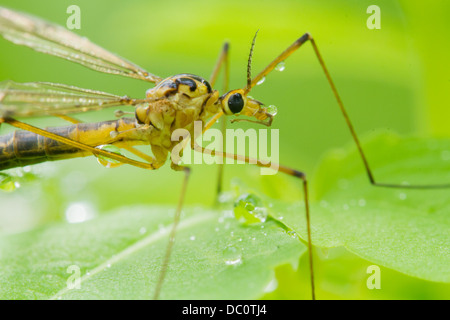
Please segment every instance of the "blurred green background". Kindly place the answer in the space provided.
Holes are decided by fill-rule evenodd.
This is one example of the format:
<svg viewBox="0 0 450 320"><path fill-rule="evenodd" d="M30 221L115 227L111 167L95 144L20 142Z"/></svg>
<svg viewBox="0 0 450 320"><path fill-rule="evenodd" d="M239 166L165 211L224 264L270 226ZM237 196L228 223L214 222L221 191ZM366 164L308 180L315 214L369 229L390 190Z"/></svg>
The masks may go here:
<svg viewBox="0 0 450 320"><path fill-rule="evenodd" d="M448 61L450 23L447 18L450 13L450 2L437 0L426 4L408 1L366 1L360 0L324 1L151 1L135 0L121 1L27 1L1 0L2 5L33 14L64 26L68 15L65 10L74 3L81 7L81 29L77 33L162 77L180 73L195 73L208 79L224 40L230 41L230 88L239 88L245 85L247 58L253 34L259 29L253 60L254 75L307 30L314 36L358 133L362 137L376 130L410 135L433 136L449 136L450 65ZM101 214L112 208L138 203L176 203L183 175L171 171L168 165L157 171L143 174L141 170L127 166L112 170L101 167L93 157L34 166L32 170L40 177L35 181L23 184L16 192L0 194L0 234L21 232L52 221L64 220L66 210L72 203L86 203L94 214ZM310 45L306 45L286 61L286 69L282 72L272 72L262 85L254 88L251 95L264 103L276 105L279 110L272 127L280 129L280 162L306 172L311 177L321 158L328 150L350 143L350 135ZM11 79L18 82L43 81L62 83L140 98L148 87L148 83L95 72L63 60L35 52L0 39L0 80ZM327 256L328 265L321 272L324 278L321 285L322 297L343 299L354 298L406 299L442 298L448 286L417 280L386 269L392 289L368 291L359 276L370 263L340 249ZM188 204L213 204L217 167L194 165L186 200ZM261 184L259 170L242 165L226 166L225 187L237 175L250 186L263 188L271 183ZM286 193L280 197L287 200L299 199L300 189L290 178L278 175L264 178L269 182L286 184ZM367 7L374 4L381 8L381 30L370 30L366 27ZM298 294L292 283L284 285L281 279L279 291L268 298L281 298ZM113 109L79 117L88 121L113 120ZM31 122L44 126L63 124L57 119L38 119ZM251 126L244 124L231 124L230 128ZM293 271L280 269L278 273L287 274ZM10 130L3 125L0 134ZM222 88L220 80L215 89Z"/></svg>

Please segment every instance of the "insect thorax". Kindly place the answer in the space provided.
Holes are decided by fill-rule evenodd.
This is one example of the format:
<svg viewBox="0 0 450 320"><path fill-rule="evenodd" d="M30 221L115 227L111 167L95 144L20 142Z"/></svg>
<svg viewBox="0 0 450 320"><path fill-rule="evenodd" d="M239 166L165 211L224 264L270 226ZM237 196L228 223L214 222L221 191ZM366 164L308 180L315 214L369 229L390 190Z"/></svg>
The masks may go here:
<svg viewBox="0 0 450 320"><path fill-rule="evenodd" d="M180 74L165 79L160 82L153 88L147 90L146 95L148 102L137 107L136 110L136 118L139 124L144 125L150 125L150 143L170 151L177 142L172 142L171 139L172 132L177 129L186 129L193 135L193 129L194 121L201 120L204 126L207 119L219 111L218 101L219 95L217 91L212 89L210 84L204 79L198 76L190 74Z"/></svg>

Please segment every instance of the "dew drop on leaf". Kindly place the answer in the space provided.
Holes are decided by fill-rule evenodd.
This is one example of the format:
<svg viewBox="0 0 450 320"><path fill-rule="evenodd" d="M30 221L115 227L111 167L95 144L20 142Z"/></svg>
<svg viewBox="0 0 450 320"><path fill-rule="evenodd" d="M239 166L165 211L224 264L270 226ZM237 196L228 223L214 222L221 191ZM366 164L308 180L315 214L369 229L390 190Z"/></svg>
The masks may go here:
<svg viewBox="0 0 450 320"><path fill-rule="evenodd" d="M235 266L241 264L242 262L242 257L239 250L234 246L233 245L229 245L224 249L223 254L224 261L226 265L231 265Z"/></svg>
<svg viewBox="0 0 450 320"><path fill-rule="evenodd" d="M234 207L234 216L241 222L245 224L252 224L261 223L265 222L268 216L268 213L261 200L257 196L253 194L245 193L238 198L235 202Z"/></svg>
<svg viewBox="0 0 450 320"><path fill-rule="evenodd" d="M296 237L297 239L297 233L295 231L291 230L289 231L287 231L287 233L290 237L295 239Z"/></svg>

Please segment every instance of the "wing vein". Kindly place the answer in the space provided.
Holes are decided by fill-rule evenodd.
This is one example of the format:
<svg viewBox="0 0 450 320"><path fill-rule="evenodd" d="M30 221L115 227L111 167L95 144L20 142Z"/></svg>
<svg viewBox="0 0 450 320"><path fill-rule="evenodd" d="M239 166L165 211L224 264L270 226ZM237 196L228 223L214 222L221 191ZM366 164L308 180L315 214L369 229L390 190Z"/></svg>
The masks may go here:
<svg viewBox="0 0 450 320"><path fill-rule="evenodd" d="M66 60L74 62L89 68L104 73L115 74L156 83L162 80L161 78L152 74L133 63L117 55L110 52L82 37L60 26L45 21L36 17L31 16L0 7L0 34L7 40L19 45L23 45L31 48L37 51L62 58Z"/></svg>

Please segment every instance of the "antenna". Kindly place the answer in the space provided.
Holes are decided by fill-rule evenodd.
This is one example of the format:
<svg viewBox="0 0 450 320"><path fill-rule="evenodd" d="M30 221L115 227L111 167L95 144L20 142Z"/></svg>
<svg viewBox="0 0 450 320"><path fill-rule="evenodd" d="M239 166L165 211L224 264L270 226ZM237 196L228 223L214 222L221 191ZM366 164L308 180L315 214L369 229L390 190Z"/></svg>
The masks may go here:
<svg viewBox="0 0 450 320"><path fill-rule="evenodd" d="M247 71L247 85L245 89L246 94L247 93L250 91L251 87L251 67L252 57L256 39L256 37L259 31L259 28L256 32L252 42L251 48L248 60Z"/></svg>

